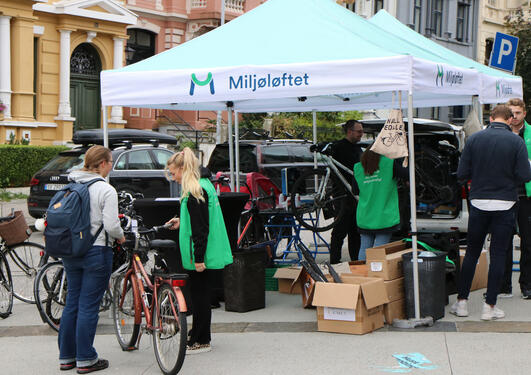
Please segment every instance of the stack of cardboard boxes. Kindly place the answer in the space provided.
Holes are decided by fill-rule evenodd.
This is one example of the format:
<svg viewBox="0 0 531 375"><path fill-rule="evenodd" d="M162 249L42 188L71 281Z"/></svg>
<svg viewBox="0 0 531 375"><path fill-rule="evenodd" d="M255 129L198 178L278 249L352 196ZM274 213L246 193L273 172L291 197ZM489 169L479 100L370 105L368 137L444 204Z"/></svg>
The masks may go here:
<svg viewBox="0 0 531 375"><path fill-rule="evenodd" d="M405 298L402 255L412 251L404 241L396 241L391 243L368 249L366 253L368 272L368 276L377 277L383 280L388 301L384 306L383 310L386 323L392 324L393 319L405 319Z"/></svg>

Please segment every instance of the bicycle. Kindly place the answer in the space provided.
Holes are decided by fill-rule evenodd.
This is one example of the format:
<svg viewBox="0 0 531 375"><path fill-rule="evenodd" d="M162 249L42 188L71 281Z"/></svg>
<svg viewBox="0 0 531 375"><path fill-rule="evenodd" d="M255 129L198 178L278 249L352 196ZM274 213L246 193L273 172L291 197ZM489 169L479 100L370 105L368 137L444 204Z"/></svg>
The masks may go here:
<svg viewBox="0 0 531 375"><path fill-rule="evenodd" d="M62 261L54 261L46 264L39 271L35 279L34 288L34 297L39 314L43 322L48 324L51 328L57 332L59 331L60 321L66 303L67 289L67 284L66 273ZM109 310L112 302L112 291L113 282L120 273L124 272L125 268L128 264L128 261L124 261L118 252L120 251L120 246L114 246L113 249L114 254L113 259L113 272L110 279L109 284L100 304L100 312Z"/></svg>
<svg viewBox="0 0 531 375"><path fill-rule="evenodd" d="M171 375L178 373L182 366L186 352L187 328L186 315L187 309L185 299L180 287L185 285L188 275L184 274L170 274L166 273L162 264L156 265L150 277L144 267L143 262L149 251L154 251L159 255L165 251L176 251L175 242L170 240L155 240L151 238L158 230L165 227L155 227L145 230L135 230L130 217L125 232L127 240L122 247L131 254L128 268L121 278L115 282L113 293L112 312L116 336L123 351L131 351L137 349L141 336L141 327L148 334L152 334L154 351L159 367L164 374ZM141 326L142 318L146 319L145 323Z"/></svg>
<svg viewBox="0 0 531 375"><path fill-rule="evenodd" d="M345 210L345 206L342 202L344 198L350 196L354 197L350 183L345 178L339 169L346 171L351 177L354 173L332 157L331 144L315 144L310 147L310 151L319 153L321 157L321 163L325 163L325 168L314 169L303 174L296 180L292 188L291 195L291 212L302 226L315 232L321 232L331 229L343 214ZM335 176L334 180L331 175Z"/></svg>
<svg viewBox="0 0 531 375"><path fill-rule="evenodd" d="M304 174L295 181L291 194L291 209L293 214L302 226L315 232L321 232L331 229L342 216L345 207L342 203L343 198L350 196L355 199L350 185L339 171L338 167L347 172L352 177L354 172L345 167L331 156L330 144L317 144L310 147L311 151L319 153L326 168L315 169ZM448 163L441 155L428 146L420 148L415 154L415 168L417 201L430 204L450 202L455 198L456 193L451 187L451 179L456 177L448 173L449 168Z"/></svg>
<svg viewBox="0 0 531 375"><path fill-rule="evenodd" d="M59 331L60 320L64 308L66 304L67 288L66 273L62 261L55 260L44 265L39 271L35 279L33 290L34 296L39 314L43 322L48 324L51 328L57 332ZM116 242L113 246L113 272L110 277L109 286L104 295L100 304L100 312L108 310L111 306L112 302L112 291L114 283L119 274L124 272L129 262L127 254ZM129 193L121 191L118 193L119 203L119 211L122 217L124 213L134 215L133 204L135 198Z"/></svg>
<svg viewBox="0 0 531 375"><path fill-rule="evenodd" d="M0 250L8 262L9 267L11 271L13 291L13 296L18 299L24 302L33 304L35 301L33 291L33 285L38 269L47 262L47 257L44 256L44 246L25 240L31 235L31 231L27 227L22 212L13 210L9 216L0 218L0 235L2 238L0 241Z"/></svg>
<svg viewBox="0 0 531 375"><path fill-rule="evenodd" d="M13 304L13 287L11 274L8 262L3 253L0 251L0 317L4 319L8 317L11 313L12 308Z"/></svg>

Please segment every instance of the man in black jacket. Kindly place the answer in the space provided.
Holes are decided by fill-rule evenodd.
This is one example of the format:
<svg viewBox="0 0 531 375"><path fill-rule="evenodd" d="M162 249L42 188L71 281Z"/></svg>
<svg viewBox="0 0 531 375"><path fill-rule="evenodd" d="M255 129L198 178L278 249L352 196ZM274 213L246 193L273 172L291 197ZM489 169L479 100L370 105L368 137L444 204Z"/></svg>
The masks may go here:
<svg viewBox="0 0 531 375"><path fill-rule="evenodd" d="M468 225L467 251L463 261L459 283L457 301L451 306L451 313L460 316L468 316L467 301L478 258L479 258L487 233L491 232L490 262L486 300L481 315L482 320L502 319L506 314L495 305L504 271L505 258L513 232L515 219L515 204L517 200L517 186L531 180L531 170L525 145L522 139L511 131L509 124L513 116L510 108L505 105L498 105L491 112L491 123L488 128L472 135L467 142L463 151L457 172L459 180L465 182L471 179L470 202L470 213Z"/></svg>
<svg viewBox="0 0 531 375"><path fill-rule="evenodd" d="M340 262L341 258L341 253L344 239L348 234L348 249L351 260L357 260L360 246L360 235L357 230L356 219L356 201L349 193L342 203L346 208L343 216L338 221L334 227L331 234L330 251L330 263L335 264ZM361 123L355 120L348 120L343 126L345 137L333 144L332 151L332 157L353 172L354 164L360 161L362 150L358 143L361 139L363 135L363 127ZM342 170L339 170L348 183L352 183L353 176ZM342 182L336 178L333 183L342 186Z"/></svg>

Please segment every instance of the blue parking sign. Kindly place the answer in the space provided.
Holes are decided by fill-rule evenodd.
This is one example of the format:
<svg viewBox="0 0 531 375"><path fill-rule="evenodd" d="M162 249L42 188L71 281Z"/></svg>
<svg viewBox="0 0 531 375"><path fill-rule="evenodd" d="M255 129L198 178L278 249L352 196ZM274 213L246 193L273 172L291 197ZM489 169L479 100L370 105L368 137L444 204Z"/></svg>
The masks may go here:
<svg viewBox="0 0 531 375"><path fill-rule="evenodd" d="M497 32L496 34L492 51L490 58L489 65L493 67L511 72L514 72L514 70L516 59L516 53L518 45L518 38L513 36Z"/></svg>

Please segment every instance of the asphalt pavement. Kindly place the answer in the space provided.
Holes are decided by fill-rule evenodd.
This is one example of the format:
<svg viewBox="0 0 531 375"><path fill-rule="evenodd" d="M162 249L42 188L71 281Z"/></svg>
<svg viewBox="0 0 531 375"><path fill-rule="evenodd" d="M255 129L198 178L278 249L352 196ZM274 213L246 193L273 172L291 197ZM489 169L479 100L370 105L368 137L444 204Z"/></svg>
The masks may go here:
<svg viewBox="0 0 531 375"><path fill-rule="evenodd" d="M496 322L483 322L479 320L483 289L471 293L469 305L470 317L458 318L448 313L449 307L456 299L452 295L444 317L432 326L405 330L395 329L388 326L367 335L353 335L316 332L316 310L302 308L300 295L290 295L266 291L266 308L245 313L226 312L223 307L213 310L212 327L213 335L211 352L186 357L181 374L311 374L322 375L342 373L364 374L405 373L449 374L469 375L478 374L530 374L528 356L531 349L531 301L521 300L517 285L518 273L513 273L514 298L499 299L498 306L506 312L506 318ZM57 334L41 321L35 306L16 301L10 317L0 321L0 374L58 374ZM95 344L100 356L110 361L110 368L100 373L125 374L160 374L154 355L150 335L142 335L139 350L132 352L122 352L115 337L109 312L102 312ZM0 202L0 216L7 214L11 207L25 211L25 201ZM42 242L42 234L34 233L31 241ZM27 216L30 225L34 220Z"/></svg>

